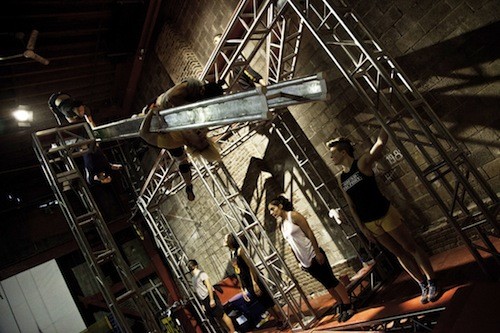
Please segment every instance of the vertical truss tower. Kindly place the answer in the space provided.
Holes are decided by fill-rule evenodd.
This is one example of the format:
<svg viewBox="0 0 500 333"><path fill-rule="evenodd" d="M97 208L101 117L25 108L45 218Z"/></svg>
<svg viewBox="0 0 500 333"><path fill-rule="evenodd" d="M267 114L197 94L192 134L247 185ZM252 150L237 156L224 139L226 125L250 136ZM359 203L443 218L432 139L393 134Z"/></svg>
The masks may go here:
<svg viewBox="0 0 500 333"><path fill-rule="evenodd" d="M82 156L95 146L95 140L88 124L82 123L37 132L33 134L33 139L35 152L42 166L43 171L53 191L73 234L96 281L106 303L120 331L133 333L131 327L122 310L126 308L136 312L149 332L161 332L157 321L150 306L141 293L136 281L113 238L106 224L79 169L75 159ZM119 277L121 286L118 290L114 289L107 280L102 268L107 264L111 264Z"/></svg>

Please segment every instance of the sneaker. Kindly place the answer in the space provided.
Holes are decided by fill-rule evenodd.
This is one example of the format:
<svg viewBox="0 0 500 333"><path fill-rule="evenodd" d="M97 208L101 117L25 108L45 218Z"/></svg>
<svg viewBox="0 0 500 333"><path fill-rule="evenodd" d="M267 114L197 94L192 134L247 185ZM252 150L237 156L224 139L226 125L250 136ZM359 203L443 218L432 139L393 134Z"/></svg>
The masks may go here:
<svg viewBox="0 0 500 333"><path fill-rule="evenodd" d="M193 201L195 198L195 196L193 190L193 186L191 183L190 185L186 185L186 191L187 197L189 201Z"/></svg>
<svg viewBox="0 0 500 333"><path fill-rule="evenodd" d="M276 329L280 331L282 331L288 328L288 323L287 321L279 320L276 323Z"/></svg>
<svg viewBox="0 0 500 333"><path fill-rule="evenodd" d="M422 281L424 282L420 282L419 285L421 289L421 298L420 300L422 304L425 304L429 302L428 296L429 290L428 284L427 281Z"/></svg>
<svg viewBox="0 0 500 333"><path fill-rule="evenodd" d="M260 321L256 324L256 328L259 328L270 320L270 318L269 314L267 313L268 314L266 317L265 314L263 314Z"/></svg>
<svg viewBox="0 0 500 333"><path fill-rule="evenodd" d="M338 322L342 322L343 317L345 312L344 305L345 304L340 304L338 308L338 313L337 320Z"/></svg>
<svg viewBox="0 0 500 333"><path fill-rule="evenodd" d="M353 306L352 304L340 304L340 314L338 318L338 322L345 322L347 321L354 315L356 311Z"/></svg>
<svg viewBox="0 0 500 333"><path fill-rule="evenodd" d="M428 301L433 302L434 302L439 298L440 294L440 289L436 284L434 281L429 280L428 287L428 292L427 297Z"/></svg>
<svg viewBox="0 0 500 333"><path fill-rule="evenodd" d="M356 309L351 305L353 304L349 304L344 316L343 321L344 322L348 321L356 312Z"/></svg>

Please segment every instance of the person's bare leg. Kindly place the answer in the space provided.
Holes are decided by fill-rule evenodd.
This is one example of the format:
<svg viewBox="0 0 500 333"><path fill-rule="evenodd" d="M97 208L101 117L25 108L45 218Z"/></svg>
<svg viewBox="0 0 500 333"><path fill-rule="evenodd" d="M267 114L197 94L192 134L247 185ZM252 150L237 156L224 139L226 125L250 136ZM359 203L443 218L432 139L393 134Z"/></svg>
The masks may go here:
<svg viewBox="0 0 500 333"><path fill-rule="evenodd" d="M286 319L281 312L278 306L275 304L274 306L269 309L269 310L274 318L278 321L282 322L286 322Z"/></svg>
<svg viewBox="0 0 500 333"><path fill-rule="evenodd" d="M395 255L402 266L405 270L413 279L419 283L425 280L425 275L420 269L417 263L411 254L404 250L398 242L392 238L391 234L385 233L379 236L376 236L377 241L388 250Z"/></svg>
<svg viewBox="0 0 500 333"><path fill-rule="evenodd" d="M426 276L428 280L433 280L435 277L435 273L432 267L430 260L428 256L416 242L408 229L405 225L401 225L393 230L389 232L392 238L397 241L404 250L412 256L421 270Z"/></svg>
<svg viewBox="0 0 500 333"><path fill-rule="evenodd" d="M391 236L395 239L405 251L411 255L413 259L419 267L422 272L423 272L426 279L418 282L422 290L421 301L425 305L428 301L434 302L439 298L441 291L435 279L435 272L428 256L416 242L409 230L405 225L400 225L399 227L389 232Z"/></svg>
<svg viewBox="0 0 500 333"><path fill-rule="evenodd" d="M340 282L336 287L328 289L328 291L332 297L336 300L340 307L340 315L338 319L339 322L343 322L348 320L355 312L350 300L347 290L343 284Z"/></svg>
<svg viewBox="0 0 500 333"><path fill-rule="evenodd" d="M340 282L334 289L336 293L337 293L344 304L350 304L350 299L347 290L344 285Z"/></svg>
<svg viewBox="0 0 500 333"><path fill-rule="evenodd" d="M193 190L192 180L191 167L186 154L185 151L182 156L178 157L175 158L178 163L179 167L179 170L184 181L186 185L186 193L189 201L194 201L195 197Z"/></svg>
<svg viewBox="0 0 500 333"><path fill-rule="evenodd" d="M327 290L331 296L335 299L338 304L342 304L343 303L343 299L342 298L335 289L336 288L331 288Z"/></svg>
<svg viewBox="0 0 500 333"><path fill-rule="evenodd" d="M233 325L232 321L228 315L224 313L222 319L227 328L229 333L234 333L235 331L234 325Z"/></svg>
<svg viewBox="0 0 500 333"><path fill-rule="evenodd" d="M285 318L282 313L279 307L275 304L270 310L273 316L278 320L285 320Z"/></svg>

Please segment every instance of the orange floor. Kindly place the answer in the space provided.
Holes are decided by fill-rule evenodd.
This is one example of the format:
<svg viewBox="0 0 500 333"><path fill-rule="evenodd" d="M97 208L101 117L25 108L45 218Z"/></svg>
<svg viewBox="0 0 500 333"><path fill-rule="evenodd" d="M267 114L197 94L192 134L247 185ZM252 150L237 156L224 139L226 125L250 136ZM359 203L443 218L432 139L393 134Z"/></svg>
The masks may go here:
<svg viewBox="0 0 500 333"><path fill-rule="evenodd" d="M402 273L392 282L385 286L347 322L339 324L333 314L323 315L313 327L305 332L328 332L335 328L336 332L343 326L392 316L406 313L437 308L445 308L440 314L433 332L446 333L495 333L500 332L500 285L498 281L494 282L484 275L468 250L464 247L459 247L434 256L431 259L437 278L443 290L442 296L435 302L424 305L420 304L419 287L406 273ZM328 294L310 300L312 306L320 313L325 313L334 304L332 299ZM253 331L258 333L278 332L273 326L273 321L269 321L262 329ZM487 260L489 267L497 267L491 257ZM500 249L500 240L494 244ZM288 330L282 333L292 332Z"/></svg>

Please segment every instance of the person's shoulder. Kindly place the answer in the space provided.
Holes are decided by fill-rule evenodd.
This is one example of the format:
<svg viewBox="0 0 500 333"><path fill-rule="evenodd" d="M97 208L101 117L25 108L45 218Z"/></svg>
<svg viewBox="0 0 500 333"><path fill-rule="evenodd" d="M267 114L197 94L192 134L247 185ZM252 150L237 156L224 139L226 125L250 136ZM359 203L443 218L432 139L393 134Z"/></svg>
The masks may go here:
<svg viewBox="0 0 500 333"><path fill-rule="evenodd" d="M239 247L237 251L237 256L244 259L244 258L248 258L247 257L245 250L243 248Z"/></svg>
<svg viewBox="0 0 500 333"><path fill-rule="evenodd" d="M359 164L359 161L365 160L370 157L370 153L369 150L365 150L359 157L357 160Z"/></svg>
<svg viewBox="0 0 500 333"><path fill-rule="evenodd" d="M300 213L294 210L292 211L291 212L291 217L293 222L294 222L300 219L304 219L304 216Z"/></svg>
<svg viewBox="0 0 500 333"><path fill-rule="evenodd" d="M370 176L373 174L372 167L375 162L376 158L375 160L372 155L369 154L371 153L367 151L362 154L357 161L357 167L360 172L366 175Z"/></svg>

